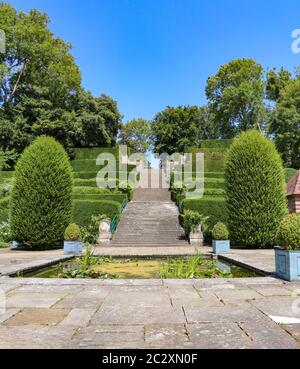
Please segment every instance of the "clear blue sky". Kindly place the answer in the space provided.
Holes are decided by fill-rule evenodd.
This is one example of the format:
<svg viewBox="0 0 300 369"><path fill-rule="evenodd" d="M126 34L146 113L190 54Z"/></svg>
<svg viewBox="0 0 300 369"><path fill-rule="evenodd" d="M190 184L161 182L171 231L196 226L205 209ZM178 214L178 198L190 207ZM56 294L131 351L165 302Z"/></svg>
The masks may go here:
<svg viewBox="0 0 300 369"><path fill-rule="evenodd" d="M296 55L291 52L292 30L300 27L300 2L295 0L60 0L12 0L7 2L18 8L27 11L32 7L48 13L51 18L51 28L55 34L72 43L74 56L82 72L84 86L94 94L107 93L118 101L120 109L126 120L136 117L150 119L159 111L168 105L205 104L205 84L208 76L217 72L219 66L233 59L242 57L255 59L265 67L284 66L291 70L300 63L300 54Z"/></svg>

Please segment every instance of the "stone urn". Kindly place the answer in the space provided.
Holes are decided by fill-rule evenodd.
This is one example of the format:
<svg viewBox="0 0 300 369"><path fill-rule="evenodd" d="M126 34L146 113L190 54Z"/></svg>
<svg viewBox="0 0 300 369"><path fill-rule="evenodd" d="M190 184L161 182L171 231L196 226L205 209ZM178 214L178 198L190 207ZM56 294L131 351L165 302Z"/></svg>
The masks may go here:
<svg viewBox="0 0 300 369"><path fill-rule="evenodd" d="M202 224L200 224L192 231L191 232L189 236L190 244L196 246L203 246L204 240L204 238L202 230Z"/></svg>
<svg viewBox="0 0 300 369"><path fill-rule="evenodd" d="M105 220L101 220L99 226L99 233L98 244L101 245L109 244L112 238L111 229L111 220L107 219L103 219Z"/></svg>

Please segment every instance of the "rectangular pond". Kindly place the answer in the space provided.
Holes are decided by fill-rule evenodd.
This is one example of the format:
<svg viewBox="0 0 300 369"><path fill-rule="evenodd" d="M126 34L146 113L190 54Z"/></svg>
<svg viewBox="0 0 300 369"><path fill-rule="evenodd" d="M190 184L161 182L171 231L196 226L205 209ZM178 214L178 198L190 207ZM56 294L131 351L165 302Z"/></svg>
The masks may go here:
<svg viewBox="0 0 300 369"><path fill-rule="evenodd" d="M212 260L200 256L188 257L183 257L159 259L153 258L123 259L96 257L87 258L77 258L70 261L57 264L50 267L40 269L33 272L22 275L18 275L18 277L31 278L75 278L98 279L190 279L213 278L245 278L262 277L254 272L221 260Z"/></svg>

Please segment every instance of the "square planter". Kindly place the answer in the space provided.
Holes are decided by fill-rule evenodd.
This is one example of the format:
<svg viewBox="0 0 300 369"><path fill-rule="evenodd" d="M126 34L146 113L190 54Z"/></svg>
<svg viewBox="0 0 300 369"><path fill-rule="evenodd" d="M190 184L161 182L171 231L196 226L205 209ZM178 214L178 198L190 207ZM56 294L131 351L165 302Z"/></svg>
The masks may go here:
<svg viewBox="0 0 300 369"><path fill-rule="evenodd" d="M225 254L230 252L230 241L228 240L213 240L213 253L217 255L220 254Z"/></svg>
<svg viewBox="0 0 300 369"><path fill-rule="evenodd" d="M284 280L289 281L300 281L300 251L294 251L286 250L279 248L275 248L275 254L276 272L276 276Z"/></svg>
<svg viewBox="0 0 300 369"><path fill-rule="evenodd" d="M79 241L65 241L64 244L64 254L67 255L81 255L82 253L83 247L83 243Z"/></svg>

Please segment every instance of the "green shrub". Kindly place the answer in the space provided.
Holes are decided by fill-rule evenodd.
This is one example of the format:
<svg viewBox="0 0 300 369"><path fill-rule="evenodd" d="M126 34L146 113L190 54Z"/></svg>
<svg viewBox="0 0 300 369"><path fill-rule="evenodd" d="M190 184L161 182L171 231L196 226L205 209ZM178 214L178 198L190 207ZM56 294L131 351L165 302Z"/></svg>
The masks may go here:
<svg viewBox="0 0 300 369"><path fill-rule="evenodd" d="M74 200L74 206L73 221L81 227L86 227L90 222L92 216L98 216L104 214L108 217L112 219L116 215L120 215L121 211L121 204L117 202L113 201L107 201L103 200L99 201L85 200Z"/></svg>
<svg viewBox="0 0 300 369"><path fill-rule="evenodd" d="M81 233L80 229L78 225L74 223L71 223L66 229L64 235L64 240L67 241L80 241L81 239Z"/></svg>
<svg viewBox="0 0 300 369"><path fill-rule="evenodd" d="M285 186L284 172L281 159L273 143L263 136L257 131L249 131L241 134L239 138L235 140L229 151L226 161L226 185L227 195L228 221L229 229L232 240L235 244L250 247L269 247L274 245L275 241L276 233L279 223L287 212L287 203L284 190Z"/></svg>
<svg viewBox="0 0 300 369"><path fill-rule="evenodd" d="M11 232L10 224L7 222L3 222L1 223L0 224L0 242L6 243L6 244L12 241Z"/></svg>
<svg viewBox="0 0 300 369"><path fill-rule="evenodd" d="M205 217L199 213L195 211L189 210L185 210L183 214L182 219L183 227L187 236L192 232L196 232L199 225L202 225L207 219L207 217Z"/></svg>
<svg viewBox="0 0 300 369"><path fill-rule="evenodd" d="M9 220L10 204L10 198L8 197L4 197L6 198L0 199L0 223L5 222L6 222Z"/></svg>
<svg viewBox="0 0 300 369"><path fill-rule="evenodd" d="M226 203L224 198L212 197L204 197L200 199L190 199L188 198L182 201L182 211L188 210L192 210L209 217L209 218L206 222L207 225L206 236L208 240L211 236L212 229L216 223L220 221L226 224L227 222L227 218Z"/></svg>
<svg viewBox="0 0 300 369"><path fill-rule="evenodd" d="M26 149L17 163L16 168L11 199L11 224L12 234L15 240L20 242L32 249L37 248L52 248L62 244L64 237L64 232L71 220L72 214L72 171L68 157L62 146L54 139L50 137L40 137Z"/></svg>
<svg viewBox="0 0 300 369"><path fill-rule="evenodd" d="M300 250L300 215L298 214L291 214L284 218L281 222L278 229L277 238L279 245L285 249L290 250Z"/></svg>
<svg viewBox="0 0 300 369"><path fill-rule="evenodd" d="M92 216L89 223L88 222L87 226L83 227L82 228L83 239L84 243L95 244L97 243L99 236L99 229L100 221L104 219L108 219L110 218L105 215L101 215L97 216Z"/></svg>
<svg viewBox="0 0 300 369"><path fill-rule="evenodd" d="M225 224L220 222L214 226L214 227L212 231L212 236L213 240L217 240L215 241L222 240L228 240L229 238L229 233L227 228Z"/></svg>

